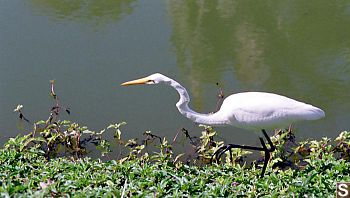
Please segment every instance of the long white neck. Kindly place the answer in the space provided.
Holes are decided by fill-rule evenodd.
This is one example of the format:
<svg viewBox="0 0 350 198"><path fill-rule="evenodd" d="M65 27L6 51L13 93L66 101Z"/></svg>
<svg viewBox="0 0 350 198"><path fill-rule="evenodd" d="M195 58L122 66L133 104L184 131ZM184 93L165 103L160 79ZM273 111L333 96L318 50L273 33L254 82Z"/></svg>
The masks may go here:
<svg viewBox="0 0 350 198"><path fill-rule="evenodd" d="M164 82L164 83L169 85L176 89L179 94L180 98L176 105L180 113L191 120L196 123L212 125L224 125L227 123L226 121L221 115L220 111L217 112L212 114L206 114L198 113L189 108L188 104L190 100L188 93L184 87L182 86L177 82L169 78Z"/></svg>

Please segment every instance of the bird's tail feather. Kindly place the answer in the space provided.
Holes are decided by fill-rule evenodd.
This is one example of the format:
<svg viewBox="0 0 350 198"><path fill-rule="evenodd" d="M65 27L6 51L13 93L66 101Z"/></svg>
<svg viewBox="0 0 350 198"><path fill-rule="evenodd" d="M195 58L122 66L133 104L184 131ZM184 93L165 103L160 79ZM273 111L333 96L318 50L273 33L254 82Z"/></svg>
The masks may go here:
<svg viewBox="0 0 350 198"><path fill-rule="evenodd" d="M309 105L309 107L305 112L305 117L303 117L307 120L315 120L320 119L324 117L325 117L325 113L322 109L315 107L311 105Z"/></svg>

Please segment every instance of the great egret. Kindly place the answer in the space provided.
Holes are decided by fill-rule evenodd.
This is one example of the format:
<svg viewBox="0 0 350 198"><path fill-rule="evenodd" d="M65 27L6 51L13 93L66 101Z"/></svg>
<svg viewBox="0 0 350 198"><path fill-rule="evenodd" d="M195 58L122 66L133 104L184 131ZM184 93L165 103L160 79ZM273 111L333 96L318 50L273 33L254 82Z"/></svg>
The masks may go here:
<svg viewBox="0 0 350 198"><path fill-rule="evenodd" d="M217 112L210 114L206 114L198 113L190 109L188 105L190 99L186 89L173 79L159 73L155 73L147 77L122 83L123 86L141 84L154 84L163 83L172 86L179 94L180 98L176 105L180 113L194 122L214 126L231 125L240 128L256 131L261 130L271 148L267 148L265 143L262 137L259 137L262 147L248 146L244 145L230 144L220 147L213 155L218 159L225 152L234 148L238 148L262 151L265 151L265 158L261 176L263 177L271 152L276 150L265 130L266 129L276 129L287 126L297 121L306 120L314 120L319 119L325 116L324 111L311 105L303 103L287 97L271 93L261 92L246 92L229 95L223 102L221 108Z"/></svg>

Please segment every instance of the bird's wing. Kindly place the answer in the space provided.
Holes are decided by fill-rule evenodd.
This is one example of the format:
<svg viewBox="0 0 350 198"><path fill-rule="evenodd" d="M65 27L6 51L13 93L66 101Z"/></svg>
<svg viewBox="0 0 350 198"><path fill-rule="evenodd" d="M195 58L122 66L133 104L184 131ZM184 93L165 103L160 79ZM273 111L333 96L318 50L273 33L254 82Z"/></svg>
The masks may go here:
<svg viewBox="0 0 350 198"><path fill-rule="evenodd" d="M272 128L277 126L281 126L288 125L288 123L298 120L298 110L301 109L300 107L307 104L302 103L286 97L273 94L259 93L252 93L238 94L232 95L226 99L222 106L222 111L226 112L226 115L229 115L230 122L234 125L236 125L246 129L245 125L250 128Z"/></svg>

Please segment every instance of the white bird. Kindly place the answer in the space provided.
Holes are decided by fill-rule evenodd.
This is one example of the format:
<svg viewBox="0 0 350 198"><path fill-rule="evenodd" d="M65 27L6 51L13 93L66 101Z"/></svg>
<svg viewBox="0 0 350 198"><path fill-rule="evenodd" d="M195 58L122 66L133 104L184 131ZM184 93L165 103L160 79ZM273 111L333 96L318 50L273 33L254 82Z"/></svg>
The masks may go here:
<svg viewBox="0 0 350 198"><path fill-rule="evenodd" d="M188 105L190 101L188 93L184 87L174 80L166 76L159 73L155 73L147 77L122 83L123 86L141 84L154 84L163 83L171 86L176 89L180 97L180 98L176 105L180 113L194 122L197 123L215 126L231 125L235 127L256 131L262 131L270 146L270 148L266 147L264 140L260 136L262 147L258 147L232 144L226 145L218 149L214 154L218 159L225 152L234 148L238 148L265 151L265 160L261 176L263 176L270 156L270 152L274 151L275 149L269 137L266 133L265 129L280 129L298 121L307 120L316 120L325 116L324 111L309 104L303 103L287 97L271 93L261 92L244 92L230 95L224 100L219 110L215 113L207 114L198 113L190 109Z"/></svg>

